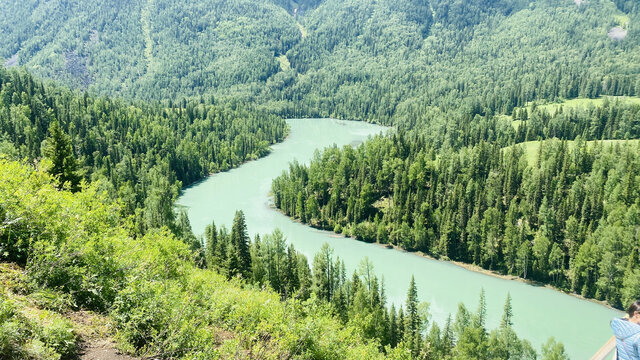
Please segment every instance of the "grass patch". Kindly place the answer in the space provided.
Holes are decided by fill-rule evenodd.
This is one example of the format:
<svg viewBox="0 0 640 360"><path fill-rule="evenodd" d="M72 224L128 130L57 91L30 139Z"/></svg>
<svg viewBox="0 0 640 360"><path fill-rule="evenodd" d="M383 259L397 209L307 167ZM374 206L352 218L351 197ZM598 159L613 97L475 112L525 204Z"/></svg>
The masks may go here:
<svg viewBox="0 0 640 360"><path fill-rule="evenodd" d="M615 23L622 28L628 31L630 20L628 15L615 15L614 18Z"/></svg>
<svg viewBox="0 0 640 360"><path fill-rule="evenodd" d="M291 67L290 63L286 55L282 55L278 57L277 58L277 59L280 65L281 71L286 71L290 69Z"/></svg>
<svg viewBox="0 0 640 360"><path fill-rule="evenodd" d="M8 264L0 264L0 359L31 359L54 360L75 358L78 348L78 337L73 324L61 314L38 307L39 298L31 295L25 295L14 293L16 289L22 291L27 287L25 278L22 271L19 267Z"/></svg>
<svg viewBox="0 0 640 360"><path fill-rule="evenodd" d="M613 102L617 101L625 104L640 105L640 97L632 96L634 97L622 96L601 96L603 97L593 99L585 98L577 98L555 103L537 103L536 108L545 110L553 117L561 107L563 111L585 109L591 107L597 108L603 106L606 100ZM510 121L513 128L517 131L522 122L521 120L512 120L512 116L508 115L500 115L500 117ZM516 111L525 107L530 114L532 111L533 105L532 101L522 108L517 108Z"/></svg>
<svg viewBox="0 0 640 360"><path fill-rule="evenodd" d="M304 26L299 23L297 23L297 25L300 31L302 38L305 38L307 35L307 31L305 27L304 29Z"/></svg>
<svg viewBox="0 0 640 360"><path fill-rule="evenodd" d="M581 98L566 100L558 103L538 104L537 108L546 110L553 116L558 110L561 106L565 111L571 109L584 109L590 107L600 107L604 105L605 100L614 101L631 104L640 105L640 97L616 96L605 96L593 99ZM533 104L529 103L526 108L530 113L533 105Z"/></svg>
<svg viewBox="0 0 640 360"><path fill-rule="evenodd" d="M516 146L523 147L524 149L526 158L529 165L534 165L538 158L540 147L543 143L558 142L562 140L556 138L540 141L531 141L517 144L512 146L506 147L503 150L511 149ZM601 144L606 147L617 145L626 145L637 146L640 144L640 140L597 140L593 141L586 141L587 147L592 147L597 144ZM573 150L576 145L576 141L567 141L569 150Z"/></svg>
<svg viewBox="0 0 640 360"><path fill-rule="evenodd" d="M522 120L512 120L511 123L512 127L517 131L523 122Z"/></svg>

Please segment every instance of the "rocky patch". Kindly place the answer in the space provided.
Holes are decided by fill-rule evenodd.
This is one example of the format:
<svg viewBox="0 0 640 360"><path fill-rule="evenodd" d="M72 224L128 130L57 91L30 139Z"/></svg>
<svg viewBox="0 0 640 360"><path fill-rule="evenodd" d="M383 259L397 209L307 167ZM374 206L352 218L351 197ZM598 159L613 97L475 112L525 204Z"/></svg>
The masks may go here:
<svg viewBox="0 0 640 360"><path fill-rule="evenodd" d="M619 26L616 26L611 29L608 33L608 37L614 41L618 41L622 40L627 37L628 31Z"/></svg>

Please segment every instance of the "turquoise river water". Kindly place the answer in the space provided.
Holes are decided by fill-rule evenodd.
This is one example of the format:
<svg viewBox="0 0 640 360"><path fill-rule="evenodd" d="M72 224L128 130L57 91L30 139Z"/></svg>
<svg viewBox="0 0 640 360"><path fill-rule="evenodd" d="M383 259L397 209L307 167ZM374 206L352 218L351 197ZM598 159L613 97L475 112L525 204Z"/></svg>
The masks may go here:
<svg viewBox="0 0 640 360"><path fill-rule="evenodd" d="M379 276L384 278L388 301L398 304L403 303L411 276L415 275L420 300L430 303L431 320L443 324L449 314L455 315L458 303L462 302L471 310L475 311L481 289L485 289L487 302L487 325L490 329L498 326L507 292L511 294L514 316L514 327L519 336L528 339L539 352L543 343L551 336L564 343L565 349L572 359L589 359L611 335L609 320L621 314L604 306L543 287L538 287L511 280L506 280L467 270L451 263L429 259L413 254L390 249L341 237L329 232L317 230L293 221L273 208L269 194L272 179L281 174L294 159L305 164L311 159L315 150L334 145L357 145L371 135L386 131L386 128L366 123L323 119L288 120L291 130L290 136L282 143L273 146L271 155L227 172L216 174L197 184L185 189L177 204L186 208L195 234L202 234L206 225L214 219L218 226L224 224L230 229L235 210L244 210L250 235L270 233L276 227L281 229L291 244L311 259L325 242L329 243L336 255L343 259L349 275L364 257L371 259Z"/></svg>

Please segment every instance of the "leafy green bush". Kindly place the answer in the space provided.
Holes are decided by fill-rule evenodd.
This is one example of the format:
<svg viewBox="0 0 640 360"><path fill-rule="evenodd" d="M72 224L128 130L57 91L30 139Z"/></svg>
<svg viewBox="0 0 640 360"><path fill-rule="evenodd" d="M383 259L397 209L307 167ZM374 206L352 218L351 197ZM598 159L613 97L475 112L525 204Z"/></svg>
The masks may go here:
<svg viewBox="0 0 640 360"><path fill-rule="evenodd" d="M0 358L10 360L35 359L40 360L56 360L73 358L77 350L77 337L71 323L59 315L51 312L45 311L25 314L18 308L25 309L24 304L18 304L0 292Z"/></svg>
<svg viewBox="0 0 640 360"><path fill-rule="evenodd" d="M71 309L76 307L72 297L68 294L44 288L40 288L29 294L30 300L39 308L57 312L60 313L68 313Z"/></svg>

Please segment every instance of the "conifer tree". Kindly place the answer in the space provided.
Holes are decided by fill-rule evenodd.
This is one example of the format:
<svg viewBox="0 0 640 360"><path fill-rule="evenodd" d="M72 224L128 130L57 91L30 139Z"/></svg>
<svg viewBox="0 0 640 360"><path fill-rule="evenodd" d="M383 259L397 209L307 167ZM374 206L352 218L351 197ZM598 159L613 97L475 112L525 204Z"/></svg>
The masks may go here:
<svg viewBox="0 0 640 360"><path fill-rule="evenodd" d="M234 248L238 266L238 272L243 278L248 279L250 278L251 270L251 257L249 249L249 238L246 225L244 213L241 211L237 211L234 218L231 234L231 242Z"/></svg>
<svg viewBox="0 0 640 360"><path fill-rule="evenodd" d="M420 349L420 344L421 336L420 332L421 328L421 320L418 308L419 303L418 302L417 288L415 282L415 278L412 276L407 294L406 305L405 334L405 338L414 356L417 356Z"/></svg>
<svg viewBox="0 0 640 360"><path fill-rule="evenodd" d="M320 251L315 255L313 263L313 285L314 291L319 298L330 302L336 289L336 281L338 277L336 266L333 259L333 249L326 243L324 243Z"/></svg>
<svg viewBox="0 0 640 360"><path fill-rule="evenodd" d="M214 268L214 263L218 260L216 255L216 251L218 244L218 235L216 226L213 220L212 223L206 226L205 231L205 256L207 267L211 269Z"/></svg>
<svg viewBox="0 0 640 360"><path fill-rule="evenodd" d="M389 313L389 333L388 337L389 341L389 345L392 347L396 347L398 343L398 325L396 311L395 306L396 305L392 304Z"/></svg>
<svg viewBox="0 0 640 360"><path fill-rule="evenodd" d="M508 328L512 326L513 325L512 320L513 314L511 302L511 298L510 293L507 293L507 297L505 302L503 314L501 322L501 328Z"/></svg>
<svg viewBox="0 0 640 360"><path fill-rule="evenodd" d="M74 155L72 143L70 136L66 134L58 122L53 120L49 127L49 137L43 141L42 148L42 155L52 161L52 166L48 172L58 180L59 187L68 186L73 191L79 190L79 185L81 177L78 173L78 162Z"/></svg>
<svg viewBox="0 0 640 360"><path fill-rule="evenodd" d="M477 312L473 318L473 325L479 328L485 329L486 317L486 300L485 291L483 287L480 294Z"/></svg>

